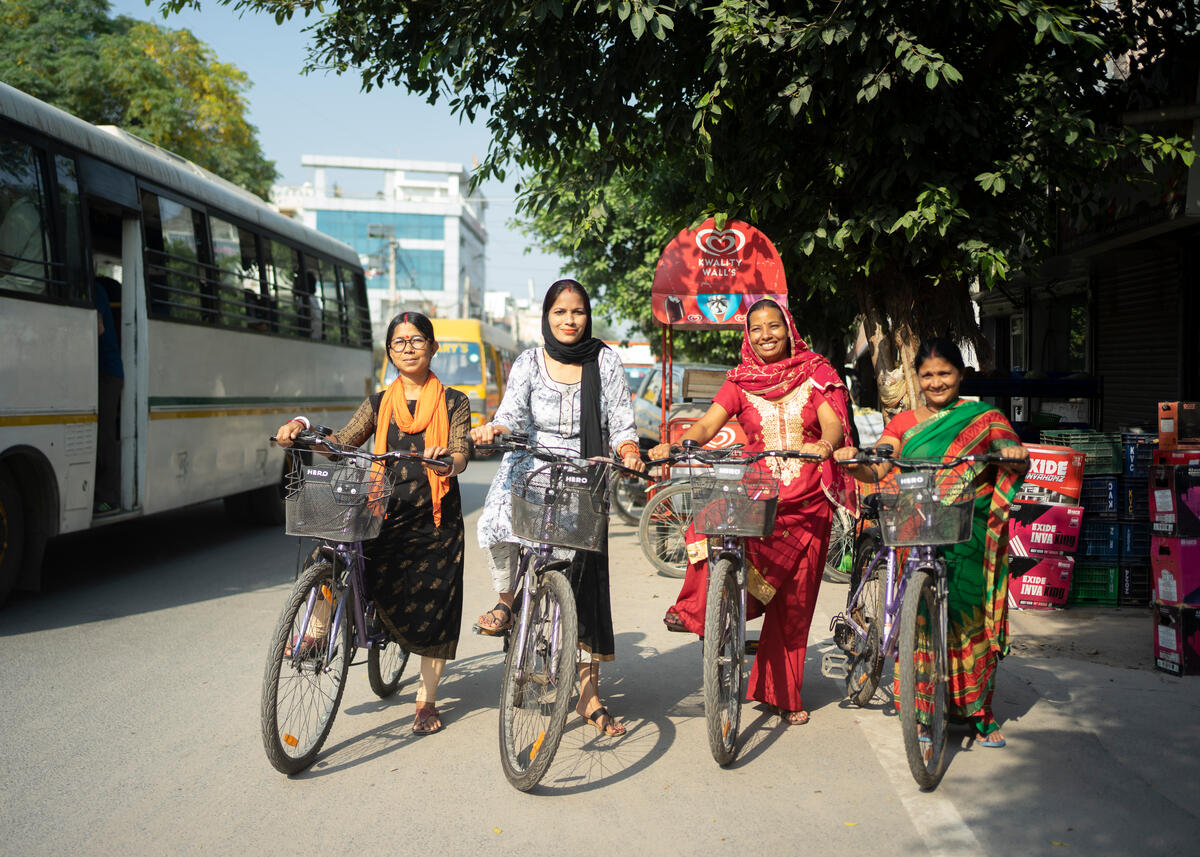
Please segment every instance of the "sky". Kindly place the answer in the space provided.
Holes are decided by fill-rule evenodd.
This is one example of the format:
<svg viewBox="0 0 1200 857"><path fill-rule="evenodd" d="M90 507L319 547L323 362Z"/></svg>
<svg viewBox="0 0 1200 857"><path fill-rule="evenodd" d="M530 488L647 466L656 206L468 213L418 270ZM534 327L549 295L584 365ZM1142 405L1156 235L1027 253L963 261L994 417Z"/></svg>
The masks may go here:
<svg viewBox="0 0 1200 857"><path fill-rule="evenodd" d="M461 163L468 168L487 154L490 136L480 120L473 125L460 123L443 101L434 106L394 85L363 94L357 74L302 73L309 41L303 17L278 25L271 16L251 13L241 15L214 2L203 2L200 11L188 11L163 18L156 5L148 7L143 0L111 0L111 14L152 21L171 29L187 29L212 48L219 60L245 71L253 85L246 94L250 121L258 128L260 144L267 159L274 161L283 185L298 185L311 180L311 169L300 167L301 154L360 156ZM520 298L530 297L529 279L538 298L560 273L562 260L535 250L528 254L529 240L506 224L514 215L512 179L505 183L489 182L481 188L490 201L485 220L488 231L487 290L509 292Z"/></svg>

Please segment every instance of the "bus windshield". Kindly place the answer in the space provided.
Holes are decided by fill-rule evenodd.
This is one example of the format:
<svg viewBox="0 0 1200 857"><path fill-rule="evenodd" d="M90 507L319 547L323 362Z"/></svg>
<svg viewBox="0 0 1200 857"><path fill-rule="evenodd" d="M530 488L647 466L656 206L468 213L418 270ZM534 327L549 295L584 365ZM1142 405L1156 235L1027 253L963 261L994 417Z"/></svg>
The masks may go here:
<svg viewBox="0 0 1200 857"><path fill-rule="evenodd" d="M438 350L433 359L431 368L445 386L467 385L478 385L483 383L483 369L481 349L479 342L449 341L440 341Z"/></svg>

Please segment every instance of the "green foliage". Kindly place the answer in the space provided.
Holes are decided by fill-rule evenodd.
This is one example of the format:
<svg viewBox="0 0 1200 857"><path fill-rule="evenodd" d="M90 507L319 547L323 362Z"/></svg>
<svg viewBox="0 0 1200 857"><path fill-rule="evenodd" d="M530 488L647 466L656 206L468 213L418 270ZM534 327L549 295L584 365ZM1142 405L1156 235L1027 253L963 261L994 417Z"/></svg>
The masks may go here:
<svg viewBox="0 0 1200 857"><path fill-rule="evenodd" d="M212 50L186 30L171 30L125 17L110 18L108 0L6 0L0 7L0 80L95 124L116 124L150 142L177 153L265 198L277 174L273 163L265 159L256 138L257 130L246 120L247 105L243 94L251 85L243 72L218 60Z"/></svg>
<svg viewBox="0 0 1200 857"><path fill-rule="evenodd" d="M449 105L459 116L485 119L494 139L478 178L502 178L514 166L530 179L520 189L522 212L544 244L572 258L578 275L601 288L611 311L645 320L654 257L676 231L707 216L753 222L775 241L787 266L793 305L809 331L840 332L856 311L891 321L912 335L976 336L968 289L1032 271L1055 248L1056 204L1070 209L1101 205L1104 185L1169 159L1190 159L1191 148L1178 134L1145 134L1122 123L1122 113L1194 98L1199 0L1052 3L1041 0L860 0L854 3L764 0L533 0L455 0L330 0L322 6L299 0L219 0L243 9L266 9L281 18L313 14L311 66L358 72L366 88L395 84ZM192 0L163 0L168 9Z"/></svg>

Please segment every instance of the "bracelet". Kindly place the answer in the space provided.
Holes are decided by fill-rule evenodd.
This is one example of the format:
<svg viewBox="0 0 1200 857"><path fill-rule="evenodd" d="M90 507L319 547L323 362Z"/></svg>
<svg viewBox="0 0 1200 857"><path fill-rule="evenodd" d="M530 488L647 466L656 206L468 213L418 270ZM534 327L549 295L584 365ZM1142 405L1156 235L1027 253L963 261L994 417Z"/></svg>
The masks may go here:
<svg viewBox="0 0 1200 857"><path fill-rule="evenodd" d="M834 451L832 445L827 441L823 439L819 439L814 441L814 445L819 445L824 446L828 453L829 457L831 457Z"/></svg>
<svg viewBox="0 0 1200 857"><path fill-rule="evenodd" d="M620 457L624 458L626 454L625 450L629 447L633 447L629 454L637 455L640 451L640 446L633 441L625 441L618 446L617 452Z"/></svg>
<svg viewBox="0 0 1200 857"><path fill-rule="evenodd" d="M289 422L293 421L298 422L302 424L305 430L311 430L311 424L307 417L300 415L291 418Z"/></svg>

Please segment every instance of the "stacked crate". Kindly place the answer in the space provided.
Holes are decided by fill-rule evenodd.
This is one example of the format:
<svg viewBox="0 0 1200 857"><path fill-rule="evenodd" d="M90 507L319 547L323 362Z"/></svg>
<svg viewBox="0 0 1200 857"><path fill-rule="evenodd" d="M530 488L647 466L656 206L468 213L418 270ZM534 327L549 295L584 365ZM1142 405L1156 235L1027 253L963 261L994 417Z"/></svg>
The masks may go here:
<svg viewBox="0 0 1200 857"><path fill-rule="evenodd" d="M1077 547L1083 520L1083 511L1079 502L1085 455L1069 448L1029 444L1030 469L1010 511L1009 524L1009 566L1012 577L1009 587L1009 605L1017 608L1052 609L1063 606L1067 601L1074 571L1074 553Z"/></svg>
<svg viewBox="0 0 1200 857"><path fill-rule="evenodd" d="M1150 570L1150 537L1148 482L1154 454L1158 444L1157 435L1148 433L1126 433L1121 436L1122 446L1122 471L1118 484L1118 517L1120 524L1120 560L1118 602L1123 606L1141 606L1150 604L1152 597Z"/></svg>
<svg viewBox="0 0 1200 857"><path fill-rule="evenodd" d="M1200 403L1171 402L1159 404L1159 444L1153 455L1148 478L1150 530L1150 569L1154 600L1155 642L1155 667L1178 676L1200 673Z"/></svg>
<svg viewBox="0 0 1200 857"><path fill-rule="evenodd" d="M1114 607L1118 605L1121 534L1119 519L1119 476L1122 471L1121 435L1084 430L1085 431L1043 431L1043 438L1047 441L1068 446L1085 454L1084 474L1079 502L1084 511L1080 540L1071 589L1067 601L1069 605Z"/></svg>

